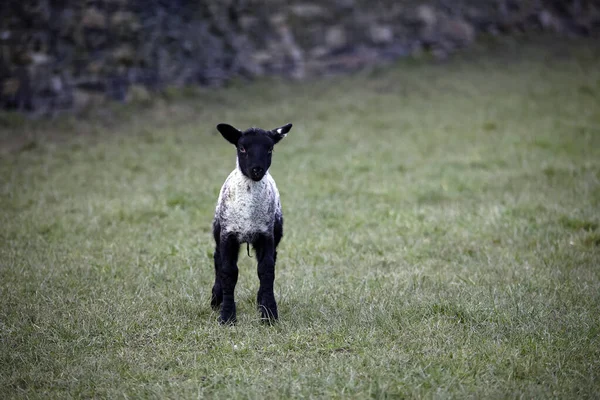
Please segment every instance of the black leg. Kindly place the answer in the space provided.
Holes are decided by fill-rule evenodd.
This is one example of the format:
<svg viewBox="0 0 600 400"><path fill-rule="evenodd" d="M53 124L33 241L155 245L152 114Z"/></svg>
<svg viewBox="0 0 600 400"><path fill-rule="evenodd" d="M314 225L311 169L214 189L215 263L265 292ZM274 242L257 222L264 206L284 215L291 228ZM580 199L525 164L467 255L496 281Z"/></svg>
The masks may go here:
<svg viewBox="0 0 600 400"><path fill-rule="evenodd" d="M211 307L216 310L218 310L223 300L223 296L221 283L219 275L220 268L221 264L220 243L220 225L216 220L213 224L213 234L216 244L214 256L215 280L212 290L211 303Z"/></svg>
<svg viewBox="0 0 600 400"><path fill-rule="evenodd" d="M215 250L214 256L215 272L215 282L212 289L211 306L214 310L218 310L223 300L223 293L220 279L219 274L221 261L221 257L218 244Z"/></svg>
<svg viewBox="0 0 600 400"><path fill-rule="evenodd" d="M221 238L220 243L220 247L221 263L219 272L219 276L222 292L222 298L221 311L219 320L221 324L236 323L236 307L234 297L234 292L238 277L238 270L237 263L240 245L235 236L230 235Z"/></svg>
<svg viewBox="0 0 600 400"><path fill-rule="evenodd" d="M258 276L260 281L260 285L257 297L257 305L261 314L261 318L266 321L270 322L278 319L277 305L275 300L273 287L275 275L275 248L273 235L261 235L253 246L255 247L258 261Z"/></svg>

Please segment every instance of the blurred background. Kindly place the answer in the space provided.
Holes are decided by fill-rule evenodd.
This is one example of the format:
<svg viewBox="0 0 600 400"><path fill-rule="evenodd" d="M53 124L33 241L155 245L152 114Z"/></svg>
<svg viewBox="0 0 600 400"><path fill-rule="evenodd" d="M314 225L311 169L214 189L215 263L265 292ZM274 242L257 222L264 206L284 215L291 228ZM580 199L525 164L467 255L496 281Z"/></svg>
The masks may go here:
<svg viewBox="0 0 600 400"><path fill-rule="evenodd" d="M82 110L111 100L125 102L148 99L155 93L171 87L194 86L220 86L236 78L249 79L262 76L282 76L292 80L358 69L408 56L429 55L436 59L443 59L455 51L490 36L527 34L545 32L568 37L597 36L600 29L600 2L591 0L404 0L257 1L247 0L3 0L0 5L0 108L40 115Z"/></svg>

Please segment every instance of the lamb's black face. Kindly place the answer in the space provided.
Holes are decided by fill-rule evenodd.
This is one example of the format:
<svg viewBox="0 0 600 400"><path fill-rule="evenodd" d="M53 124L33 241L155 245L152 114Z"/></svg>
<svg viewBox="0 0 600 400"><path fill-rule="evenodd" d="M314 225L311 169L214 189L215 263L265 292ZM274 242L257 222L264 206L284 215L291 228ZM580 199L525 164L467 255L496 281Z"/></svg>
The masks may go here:
<svg viewBox="0 0 600 400"><path fill-rule="evenodd" d="M288 124L279 128L269 131L257 128L251 128L242 132L230 125L226 124L219 124L217 128L228 141L236 146L239 167L242 173L249 178L255 181L260 181L264 176L271 165L272 153L274 145L284 138L291 128L293 124Z"/></svg>
<svg viewBox="0 0 600 400"><path fill-rule="evenodd" d="M244 134L239 140L237 146L237 156L240 169L244 175L255 181L260 181L264 176L271 164L274 142L264 131L256 134Z"/></svg>

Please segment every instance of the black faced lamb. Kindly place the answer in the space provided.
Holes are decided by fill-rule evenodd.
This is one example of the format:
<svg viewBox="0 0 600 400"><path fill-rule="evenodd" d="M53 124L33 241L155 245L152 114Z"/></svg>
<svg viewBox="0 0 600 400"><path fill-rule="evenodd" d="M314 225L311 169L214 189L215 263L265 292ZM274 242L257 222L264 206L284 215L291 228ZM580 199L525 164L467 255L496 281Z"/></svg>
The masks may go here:
<svg viewBox="0 0 600 400"><path fill-rule="evenodd" d="M224 138L237 147L237 158L236 167L226 179L220 191L213 223L213 234L216 244L214 256L215 272L215 281L212 291L211 306L215 309L221 307L219 321L224 324L236 322L236 307L234 297L234 292L238 277L238 268L237 263L240 246L245 243L252 246L256 254L260 284L257 296L257 303L262 319L268 321L278 320L277 306L273 289L277 254L276 249L283 235L283 219L278 189L268 170L271 164L273 147L290 132L292 124L288 124L276 129L267 131L259 128L250 128L243 132L227 124L218 124L217 128Z"/></svg>

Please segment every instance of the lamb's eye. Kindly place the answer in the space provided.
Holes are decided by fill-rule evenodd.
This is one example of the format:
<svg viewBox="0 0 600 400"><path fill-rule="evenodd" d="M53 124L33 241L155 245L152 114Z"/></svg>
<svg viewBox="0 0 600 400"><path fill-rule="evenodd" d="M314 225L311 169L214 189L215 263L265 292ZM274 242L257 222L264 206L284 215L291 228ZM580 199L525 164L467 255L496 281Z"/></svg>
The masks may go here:
<svg viewBox="0 0 600 400"><path fill-rule="evenodd" d="M273 152L273 148L270 148L268 152L268 153L272 153Z"/></svg>
<svg viewBox="0 0 600 400"><path fill-rule="evenodd" d="M241 147L240 145L239 150L241 153L245 153L246 151L246 150L242 145Z"/></svg>

